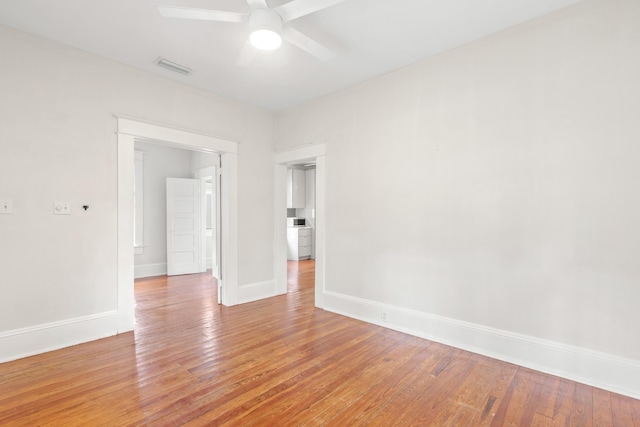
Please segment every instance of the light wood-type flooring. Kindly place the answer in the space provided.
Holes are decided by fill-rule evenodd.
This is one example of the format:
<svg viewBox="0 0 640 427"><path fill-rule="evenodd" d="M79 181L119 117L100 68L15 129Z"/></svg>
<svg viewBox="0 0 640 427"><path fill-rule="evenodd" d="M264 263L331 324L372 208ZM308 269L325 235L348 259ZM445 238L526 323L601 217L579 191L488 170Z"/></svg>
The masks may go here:
<svg viewBox="0 0 640 427"><path fill-rule="evenodd" d="M313 308L313 261L290 263L289 294L234 307L218 306L215 281L205 274L142 279L136 282L136 331L0 365L0 426L202 426L317 426L321 425L340 426L640 426L640 401L530 370Z"/></svg>

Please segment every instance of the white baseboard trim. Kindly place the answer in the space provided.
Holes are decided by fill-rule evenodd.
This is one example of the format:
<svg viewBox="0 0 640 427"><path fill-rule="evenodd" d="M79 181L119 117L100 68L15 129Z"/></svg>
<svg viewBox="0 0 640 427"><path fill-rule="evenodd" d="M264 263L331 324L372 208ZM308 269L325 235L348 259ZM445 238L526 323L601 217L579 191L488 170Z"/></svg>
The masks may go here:
<svg viewBox="0 0 640 427"><path fill-rule="evenodd" d="M347 316L493 358L635 398L640 400L640 361L620 357L588 349L444 317L331 292L324 292L324 310ZM382 321L382 312L386 313L386 321Z"/></svg>
<svg viewBox="0 0 640 427"><path fill-rule="evenodd" d="M159 263L155 264L134 265L134 278L138 278L158 276L167 274L167 263Z"/></svg>
<svg viewBox="0 0 640 427"><path fill-rule="evenodd" d="M246 285L241 285L238 289L238 303L240 304L254 301L275 296L276 294L276 283L274 279L269 281L259 282Z"/></svg>
<svg viewBox="0 0 640 427"><path fill-rule="evenodd" d="M0 363L18 359L66 347L118 334L118 315L117 310L101 313L53 322L4 332L0 332Z"/></svg>

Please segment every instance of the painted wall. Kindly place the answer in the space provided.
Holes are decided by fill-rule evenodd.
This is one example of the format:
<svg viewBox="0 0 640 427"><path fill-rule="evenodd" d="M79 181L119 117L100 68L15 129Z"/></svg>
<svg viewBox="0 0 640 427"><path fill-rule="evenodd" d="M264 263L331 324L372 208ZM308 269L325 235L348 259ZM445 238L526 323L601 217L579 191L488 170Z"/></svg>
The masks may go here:
<svg viewBox="0 0 640 427"><path fill-rule="evenodd" d="M381 322L381 310L389 311L388 323L454 343L466 343L447 332L438 332L431 324L463 329L471 335L480 330L508 339L543 343L547 351L559 342L568 353L575 348L623 358L639 381L640 362L640 309L640 261L640 191L640 126L640 3L634 0L586 1L576 6L282 113L278 118L276 150L317 143L327 143L326 288L328 308ZM468 347L486 345L480 339ZM526 354L511 359L527 361ZM401 317L414 320L402 325Z"/></svg>
<svg viewBox="0 0 640 427"><path fill-rule="evenodd" d="M215 167L218 163L217 155L202 152L194 151L190 151L191 155L190 166L192 171L196 171L196 170L214 166Z"/></svg>
<svg viewBox="0 0 640 427"><path fill-rule="evenodd" d="M66 326L82 316L94 317L115 310L117 283L117 165L116 113L193 131L227 138L240 142L239 169L239 209L243 226L257 216L252 233L243 231L239 237L239 249L242 253L240 285L273 279L273 164L271 155L274 121L271 113L208 93L95 56L4 27L0 27L0 46L5 64L0 70L0 197L14 199L14 214L0 216L0 340L0 360L13 357L21 352L5 340L17 338L35 345L30 333L56 322ZM54 217L51 204L58 200L72 202L72 215ZM91 206L86 212L79 209L83 203Z"/></svg>
<svg viewBox="0 0 640 427"><path fill-rule="evenodd" d="M239 282L241 287L262 283L270 290L261 296L273 296L275 291L274 270L274 251L273 247L274 235L274 188L273 145L263 143L267 137L272 142L274 131L274 117L256 113L246 115L246 126L243 142L239 148L239 167L238 198L240 207L238 229L240 245L239 252L240 267L239 272ZM245 268L245 260L250 262L251 268ZM253 241L265 243L258 245L251 245ZM268 241L269 249L264 250ZM269 271L269 275L264 274Z"/></svg>

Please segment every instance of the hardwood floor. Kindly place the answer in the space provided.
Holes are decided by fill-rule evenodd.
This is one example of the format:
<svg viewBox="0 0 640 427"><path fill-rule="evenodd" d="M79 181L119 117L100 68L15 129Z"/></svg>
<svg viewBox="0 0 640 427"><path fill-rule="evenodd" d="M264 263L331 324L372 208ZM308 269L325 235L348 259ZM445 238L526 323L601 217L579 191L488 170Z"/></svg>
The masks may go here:
<svg viewBox="0 0 640 427"><path fill-rule="evenodd" d="M313 261L290 263L289 294L235 307L218 306L215 282L206 274L142 279L136 282L136 333L129 333L0 365L0 426L132 426L225 425L277 426L357 425L370 426L640 426L640 401L530 370L313 308Z"/></svg>

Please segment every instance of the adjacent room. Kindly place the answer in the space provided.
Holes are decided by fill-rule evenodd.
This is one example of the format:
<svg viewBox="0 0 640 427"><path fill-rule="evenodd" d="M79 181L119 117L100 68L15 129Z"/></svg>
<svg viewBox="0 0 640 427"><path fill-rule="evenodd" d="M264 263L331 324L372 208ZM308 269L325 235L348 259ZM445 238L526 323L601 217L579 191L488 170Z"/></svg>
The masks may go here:
<svg viewBox="0 0 640 427"><path fill-rule="evenodd" d="M0 256L0 425L225 425L640 426L640 224L640 126L640 1L628 0L164 0L94 2L23 0L0 3Z"/></svg>

